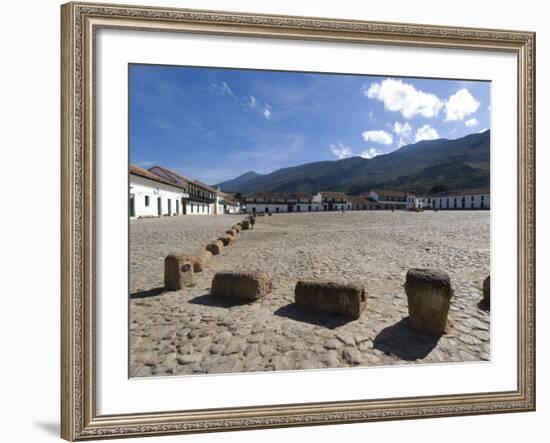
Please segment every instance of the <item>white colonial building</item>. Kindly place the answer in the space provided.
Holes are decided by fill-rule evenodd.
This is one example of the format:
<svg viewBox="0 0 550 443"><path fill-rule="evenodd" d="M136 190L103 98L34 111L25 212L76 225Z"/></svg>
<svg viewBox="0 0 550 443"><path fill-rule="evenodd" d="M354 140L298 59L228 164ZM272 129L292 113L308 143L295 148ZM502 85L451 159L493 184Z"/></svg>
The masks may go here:
<svg viewBox="0 0 550 443"><path fill-rule="evenodd" d="M348 200L348 196L342 192L324 191L320 191L313 197L313 201L319 205L320 210L325 211L335 211L352 210L352 203Z"/></svg>
<svg viewBox="0 0 550 443"><path fill-rule="evenodd" d="M478 189L458 191L444 192L434 194L423 197L422 207L427 209L450 210L473 209L490 209L490 190L488 189Z"/></svg>
<svg viewBox="0 0 550 443"><path fill-rule="evenodd" d="M371 190L368 194L369 199L377 203L376 204L375 209L388 209L393 210L406 209L410 208L410 202L408 198L408 193L400 191L384 190Z"/></svg>
<svg viewBox="0 0 550 443"><path fill-rule="evenodd" d="M217 189L196 180L186 178L175 172L160 166L155 166L147 170L134 165L130 165L129 196L129 215L133 218L204 214L202 215L232 214L241 213L240 202Z"/></svg>
<svg viewBox="0 0 550 443"><path fill-rule="evenodd" d="M167 168L159 166L155 166L147 170L150 172L161 177L170 183L180 187L186 192L187 198L183 203L184 214L194 215L199 214L205 215L218 213L218 205L216 204L217 196L217 190L201 182L187 178Z"/></svg>
<svg viewBox="0 0 550 443"><path fill-rule="evenodd" d="M275 213L298 212L311 212L320 210L320 206L313 201L313 194L305 192L293 192L289 193L281 192L253 192L245 195L245 202L246 212L251 213Z"/></svg>
<svg viewBox="0 0 550 443"><path fill-rule="evenodd" d="M174 184L144 169L131 165L130 170L129 193L129 213L130 217L149 217L179 215L184 213L184 202L189 196L182 187Z"/></svg>
<svg viewBox="0 0 550 443"><path fill-rule="evenodd" d="M239 201L235 198L234 194L225 193L221 191L218 186L216 196L217 214L237 214L241 213L241 206Z"/></svg>

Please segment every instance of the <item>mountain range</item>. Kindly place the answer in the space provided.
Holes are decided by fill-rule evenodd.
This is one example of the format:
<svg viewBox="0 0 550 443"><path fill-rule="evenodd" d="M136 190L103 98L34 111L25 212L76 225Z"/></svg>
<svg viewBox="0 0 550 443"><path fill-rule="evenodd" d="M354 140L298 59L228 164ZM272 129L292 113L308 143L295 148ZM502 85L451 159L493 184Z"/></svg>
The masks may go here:
<svg viewBox="0 0 550 443"><path fill-rule="evenodd" d="M447 139L427 140L404 146L392 152L369 159L361 157L352 157L339 160L314 162L292 167L283 168L268 174L261 174L251 171L233 179L218 184L223 191L244 193L251 192L297 192L301 191L314 192L321 190L342 191L352 195L374 189L389 189L425 193L435 188L449 190L490 187L490 130L451 140Z"/></svg>

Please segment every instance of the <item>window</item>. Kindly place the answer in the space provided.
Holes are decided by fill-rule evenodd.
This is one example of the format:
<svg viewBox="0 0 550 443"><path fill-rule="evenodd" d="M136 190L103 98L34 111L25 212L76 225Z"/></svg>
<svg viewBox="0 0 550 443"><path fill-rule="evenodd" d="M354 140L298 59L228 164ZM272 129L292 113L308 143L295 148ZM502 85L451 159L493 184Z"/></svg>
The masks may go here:
<svg viewBox="0 0 550 443"><path fill-rule="evenodd" d="M145 206L148 207L149 207L150 203L150 197L146 195L145 198Z"/></svg>

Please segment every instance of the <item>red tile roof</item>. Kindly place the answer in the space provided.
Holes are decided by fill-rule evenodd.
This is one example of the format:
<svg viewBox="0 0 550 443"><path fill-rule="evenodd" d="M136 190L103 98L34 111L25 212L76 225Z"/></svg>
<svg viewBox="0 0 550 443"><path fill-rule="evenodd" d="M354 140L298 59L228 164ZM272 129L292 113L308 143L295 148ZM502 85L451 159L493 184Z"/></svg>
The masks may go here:
<svg viewBox="0 0 550 443"><path fill-rule="evenodd" d="M432 194L427 195L427 197L443 197L460 196L475 195L486 194L490 194L490 188L478 188L476 189L451 191Z"/></svg>
<svg viewBox="0 0 550 443"><path fill-rule="evenodd" d="M180 185L165 179L154 173L148 170L139 167L135 165L130 165L130 174L139 176L161 183L169 185L180 188L184 188Z"/></svg>
<svg viewBox="0 0 550 443"><path fill-rule="evenodd" d="M178 183L180 186L184 186L186 187L189 182L203 188L211 192L217 192L217 189L210 186L197 180L190 179L174 171L162 166L156 165L148 169L149 171L155 173L155 169L156 171L164 176L168 177L168 179L174 183Z"/></svg>
<svg viewBox="0 0 550 443"><path fill-rule="evenodd" d="M372 191L376 193L380 196L385 197L405 197L409 194L405 193L407 192L388 190L374 190Z"/></svg>

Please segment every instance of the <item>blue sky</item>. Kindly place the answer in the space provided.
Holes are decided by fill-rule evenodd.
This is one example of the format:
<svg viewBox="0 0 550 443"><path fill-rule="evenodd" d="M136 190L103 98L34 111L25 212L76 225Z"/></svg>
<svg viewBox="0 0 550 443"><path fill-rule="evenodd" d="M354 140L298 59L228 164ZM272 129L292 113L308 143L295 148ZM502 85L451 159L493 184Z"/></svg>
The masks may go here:
<svg viewBox="0 0 550 443"><path fill-rule="evenodd" d="M130 121L130 162L146 168L158 163L188 176L212 184L233 178L248 171L267 173L282 168L320 160L334 160L355 156L369 158L394 151L404 145L427 139L442 138L458 138L470 133L482 131L490 127L490 82L348 75L143 65L131 65L129 69Z"/></svg>

